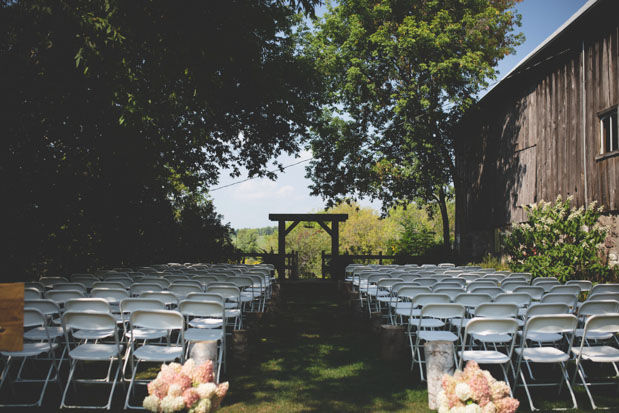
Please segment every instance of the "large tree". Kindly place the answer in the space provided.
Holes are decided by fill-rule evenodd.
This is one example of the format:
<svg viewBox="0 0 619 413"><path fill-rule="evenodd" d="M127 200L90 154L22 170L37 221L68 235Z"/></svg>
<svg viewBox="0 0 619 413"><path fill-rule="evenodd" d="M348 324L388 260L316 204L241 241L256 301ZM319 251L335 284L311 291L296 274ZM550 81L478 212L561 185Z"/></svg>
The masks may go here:
<svg viewBox="0 0 619 413"><path fill-rule="evenodd" d="M458 185L454 157L454 127L480 91L496 75L495 68L499 60L512 51L522 36L511 33L520 17L511 9L518 0L342 0L329 7L323 18L315 23L315 30L308 30L306 48L308 55L312 56L325 79L328 103L324 105L321 125L315 128L312 146L314 159L308 169L308 175L313 181L312 191L333 202L348 196L367 196L382 200L385 209L394 204L415 201L438 204L443 221L443 238L447 248L450 242L447 201L451 194L450 185Z"/></svg>
<svg viewBox="0 0 619 413"><path fill-rule="evenodd" d="M203 195L208 186L217 182L219 168L247 168L250 175L265 175L265 165L281 153L296 153L315 117L321 87L310 60L297 53L294 30L300 8L311 14L316 0L284 1L273 0L199 1L173 2L161 0L74 0L0 0L0 125L0 185L4 194L3 209L4 266L20 273L34 264L65 261L72 265L56 266L60 270L85 266L96 258L105 265L170 259L173 252L187 250L183 235L196 229L195 220L213 223L213 237L219 220Z"/></svg>

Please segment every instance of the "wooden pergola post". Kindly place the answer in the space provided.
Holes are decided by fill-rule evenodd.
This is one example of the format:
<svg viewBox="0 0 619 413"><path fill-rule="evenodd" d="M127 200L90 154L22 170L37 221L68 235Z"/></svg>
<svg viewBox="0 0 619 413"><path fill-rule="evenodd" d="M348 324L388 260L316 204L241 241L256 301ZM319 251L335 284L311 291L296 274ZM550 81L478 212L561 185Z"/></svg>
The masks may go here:
<svg viewBox="0 0 619 413"><path fill-rule="evenodd" d="M348 214L269 214L270 221L278 221L278 252L277 263L278 279L285 279L285 250L285 238L301 221L310 222L317 222L331 237L331 241L332 267L337 269L339 262L339 222L343 222L347 220ZM292 221L291 225L286 228L286 221ZM331 228L325 223L330 222Z"/></svg>

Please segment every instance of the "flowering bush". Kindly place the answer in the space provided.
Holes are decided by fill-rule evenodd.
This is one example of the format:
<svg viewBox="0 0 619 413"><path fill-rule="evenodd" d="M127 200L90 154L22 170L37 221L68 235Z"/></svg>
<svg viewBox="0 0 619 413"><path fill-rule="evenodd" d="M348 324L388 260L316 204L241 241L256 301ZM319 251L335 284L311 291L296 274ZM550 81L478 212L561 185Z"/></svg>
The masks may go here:
<svg viewBox="0 0 619 413"><path fill-rule="evenodd" d="M225 382L218 385L214 383L213 364L210 360L197 366L193 359L188 359L184 365L173 363L166 365L162 365L161 370L153 381L148 384L148 395L143 402L143 406L147 411L169 413L186 409L191 413L206 413L214 411L219 407L222 400L228 391L229 383Z"/></svg>
<svg viewBox="0 0 619 413"><path fill-rule="evenodd" d="M512 270L530 272L536 277L556 277L563 282L572 278L583 278L592 279L599 276L607 276L610 270L603 265L598 256L599 246L605 241L606 231L598 222L603 208L596 208L594 201L586 207L570 208L571 196L564 200L559 196L554 203L542 202L526 207L529 221L521 224L514 224L504 239L506 252L511 256L510 266Z"/></svg>
<svg viewBox="0 0 619 413"><path fill-rule="evenodd" d="M512 413L516 411L519 405L519 401L510 397L510 388L505 382L495 380L487 370L481 370L478 364L474 361L469 361L463 371L456 371L453 376L447 375L443 376L442 389L437 396L437 402L439 406L439 413Z"/></svg>

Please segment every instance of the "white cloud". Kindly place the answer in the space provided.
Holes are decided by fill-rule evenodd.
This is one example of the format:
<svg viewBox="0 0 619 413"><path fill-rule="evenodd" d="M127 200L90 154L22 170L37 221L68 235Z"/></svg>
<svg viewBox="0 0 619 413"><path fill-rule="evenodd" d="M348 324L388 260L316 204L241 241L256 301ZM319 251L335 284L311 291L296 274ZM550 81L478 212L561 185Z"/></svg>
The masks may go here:
<svg viewBox="0 0 619 413"><path fill-rule="evenodd" d="M240 183L233 193L233 198L239 201L253 201L264 200L283 199L288 198L294 194L295 190L294 186L290 185L279 185L275 182L265 179L256 179Z"/></svg>

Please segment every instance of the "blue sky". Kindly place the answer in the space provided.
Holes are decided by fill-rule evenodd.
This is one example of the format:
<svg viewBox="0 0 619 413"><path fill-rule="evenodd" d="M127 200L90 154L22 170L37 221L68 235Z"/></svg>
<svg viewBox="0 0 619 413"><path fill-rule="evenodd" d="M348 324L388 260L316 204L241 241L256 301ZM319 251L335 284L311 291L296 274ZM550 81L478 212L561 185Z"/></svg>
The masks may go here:
<svg viewBox="0 0 619 413"><path fill-rule="evenodd" d="M279 175L277 180L255 179L210 192L217 212L223 215L223 223L230 223L233 228L252 228L275 225L277 224L268 220L268 213L302 213L322 210L325 204L321 198L311 196L308 186L312 183L304 177L306 162L289 168ZM499 63L499 80L586 3L586 0L525 0L516 6L522 17L522 26L520 30L526 35L526 41L516 49L516 54L508 56ZM302 151L297 158L286 156L278 158L284 165L289 165L311 157L311 153ZM227 170L222 170L219 187L241 181L247 177L230 178ZM361 204L379 209L381 204L377 202L362 201Z"/></svg>

